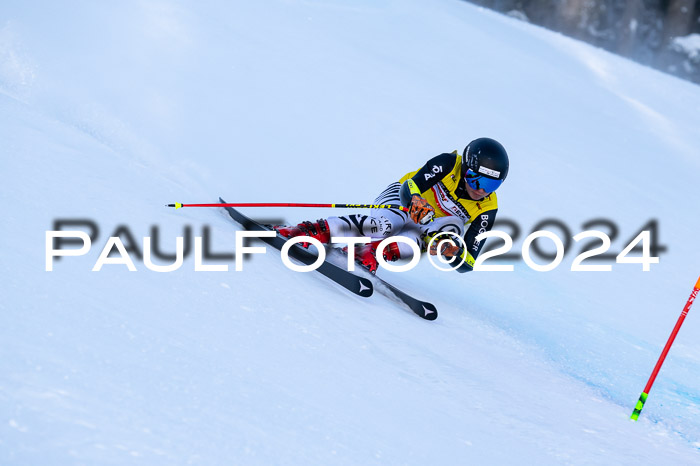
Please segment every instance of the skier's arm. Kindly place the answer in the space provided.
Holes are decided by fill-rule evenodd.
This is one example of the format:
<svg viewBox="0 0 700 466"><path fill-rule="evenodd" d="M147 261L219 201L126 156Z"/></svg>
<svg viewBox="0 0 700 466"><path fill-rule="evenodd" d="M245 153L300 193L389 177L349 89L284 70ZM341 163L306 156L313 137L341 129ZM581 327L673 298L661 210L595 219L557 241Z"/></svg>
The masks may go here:
<svg viewBox="0 0 700 466"><path fill-rule="evenodd" d="M443 153L431 159L412 177L404 182L400 191L400 196L401 202L404 207L410 207L412 196L416 194L422 196L422 194L431 188L445 177L451 173L457 162L457 155L452 153Z"/></svg>
<svg viewBox="0 0 700 466"><path fill-rule="evenodd" d="M425 224L432 220L434 213L434 208L423 198L422 193L428 190L451 172L455 165L458 157L454 154L449 154L445 153L437 156L428 161L415 175L404 182L400 190L400 200L402 205L409 208L409 213L412 219L416 223Z"/></svg>
<svg viewBox="0 0 700 466"><path fill-rule="evenodd" d="M477 256L485 243L476 241L476 237L480 234L491 230L495 220L497 208L480 214L471 224L464 237L465 242L465 246L460 246L454 243L446 243L442 245L440 254L449 259L457 257L456 262L461 264L454 269L461 273L467 272L472 270ZM434 255L437 253L437 243L431 249L430 253Z"/></svg>
<svg viewBox="0 0 700 466"><path fill-rule="evenodd" d="M459 248L460 260L464 257L464 261L456 270L461 273L467 272L473 270L474 262L484 245L486 241L477 241L476 237L480 234L491 230L494 225L497 209L493 209L479 214L471 223L464 237L466 245L466 248Z"/></svg>

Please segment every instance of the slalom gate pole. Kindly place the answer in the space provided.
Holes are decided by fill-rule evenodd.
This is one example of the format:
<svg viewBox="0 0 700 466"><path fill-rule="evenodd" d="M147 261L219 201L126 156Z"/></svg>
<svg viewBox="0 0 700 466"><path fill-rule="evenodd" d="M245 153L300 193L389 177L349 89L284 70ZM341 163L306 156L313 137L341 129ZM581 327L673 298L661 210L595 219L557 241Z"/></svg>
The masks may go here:
<svg viewBox="0 0 700 466"><path fill-rule="evenodd" d="M177 209L184 207L308 207L331 208L373 208L396 209L404 211L408 211L409 209L401 205L391 204L322 204L300 203L220 203L198 204L191 204L176 203L172 204L167 204L166 207L173 207Z"/></svg>
<svg viewBox="0 0 700 466"><path fill-rule="evenodd" d="M630 418L635 421L637 421L647 399L650 390L655 380L681 326L687 314L695 299L700 291L700 278L699 278L673 329L665 346L655 366L643 392L642 392Z"/></svg>

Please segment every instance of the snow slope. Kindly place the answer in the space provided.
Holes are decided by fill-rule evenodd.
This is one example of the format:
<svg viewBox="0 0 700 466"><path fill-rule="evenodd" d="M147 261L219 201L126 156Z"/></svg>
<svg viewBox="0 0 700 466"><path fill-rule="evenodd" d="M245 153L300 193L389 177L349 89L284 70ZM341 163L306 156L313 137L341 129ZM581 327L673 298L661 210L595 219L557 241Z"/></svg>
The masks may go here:
<svg viewBox="0 0 700 466"><path fill-rule="evenodd" d="M128 0L111 5L92 2L4 2L0 7L0 194L3 208L0 255L0 462L4 464L562 464L700 464L700 319L691 310L637 424L627 419L699 272L697 197L700 88L556 34L455 0L417 1L274 0L254 2ZM188 225L197 237L209 226L215 253L234 252L236 225L219 209L166 209L163 203L216 201L217 197L243 202L370 202L385 185L439 153L459 149L480 135L498 138L509 150L512 165L508 180L499 191L500 217L514 220L523 230L514 247L544 218L558 218L576 234L593 218L611 219L621 230L610 251L619 252L650 218L658 221L660 242L668 248L648 273L638 265L614 264L611 272L571 272L569 268L580 247L576 244L554 272L537 272L514 260L515 272L456 274L438 272L424 261L411 273L380 273L397 286L436 303L440 319L426 323L378 291L369 299L358 298L316 275L289 272L274 250L246 261L242 271L196 272L192 254L178 271L157 274L135 259L136 273L118 264L91 271L109 234L125 225L138 243L156 226L162 249L170 252ZM92 219L101 229L89 255L57 260L53 272L45 272L45 233L57 219ZM317 209L246 210L252 216L296 221L335 213Z"/></svg>

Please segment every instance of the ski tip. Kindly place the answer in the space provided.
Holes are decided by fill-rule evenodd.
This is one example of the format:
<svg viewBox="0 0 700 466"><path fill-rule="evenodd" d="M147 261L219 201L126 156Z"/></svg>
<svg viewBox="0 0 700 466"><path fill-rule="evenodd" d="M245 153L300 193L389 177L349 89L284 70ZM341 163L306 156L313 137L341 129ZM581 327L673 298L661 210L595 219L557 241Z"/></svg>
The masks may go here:
<svg viewBox="0 0 700 466"><path fill-rule="evenodd" d="M358 284L359 282L359 290L357 294L363 297L370 297L373 293L373 286L372 282L366 279L359 279Z"/></svg>
<svg viewBox="0 0 700 466"><path fill-rule="evenodd" d="M421 317L425 318L424 319L432 321L437 319L438 315L437 309L432 305L424 304L422 306L423 310L423 314Z"/></svg>
<svg viewBox="0 0 700 466"><path fill-rule="evenodd" d="M173 204L166 204L166 207L175 207L173 208L178 209L184 206L183 205L182 203L175 203Z"/></svg>

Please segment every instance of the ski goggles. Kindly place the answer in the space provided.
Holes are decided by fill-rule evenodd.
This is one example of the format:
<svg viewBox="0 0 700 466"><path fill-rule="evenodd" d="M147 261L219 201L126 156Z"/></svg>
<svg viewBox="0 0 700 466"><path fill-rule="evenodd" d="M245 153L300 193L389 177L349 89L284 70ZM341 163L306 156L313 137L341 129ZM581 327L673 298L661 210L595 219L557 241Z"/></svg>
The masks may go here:
<svg viewBox="0 0 700 466"><path fill-rule="evenodd" d="M465 175L465 180L470 187L475 190L483 189L485 192L489 193L493 192L502 184L503 180L490 178L485 177L484 175L475 173L472 169L468 169Z"/></svg>

